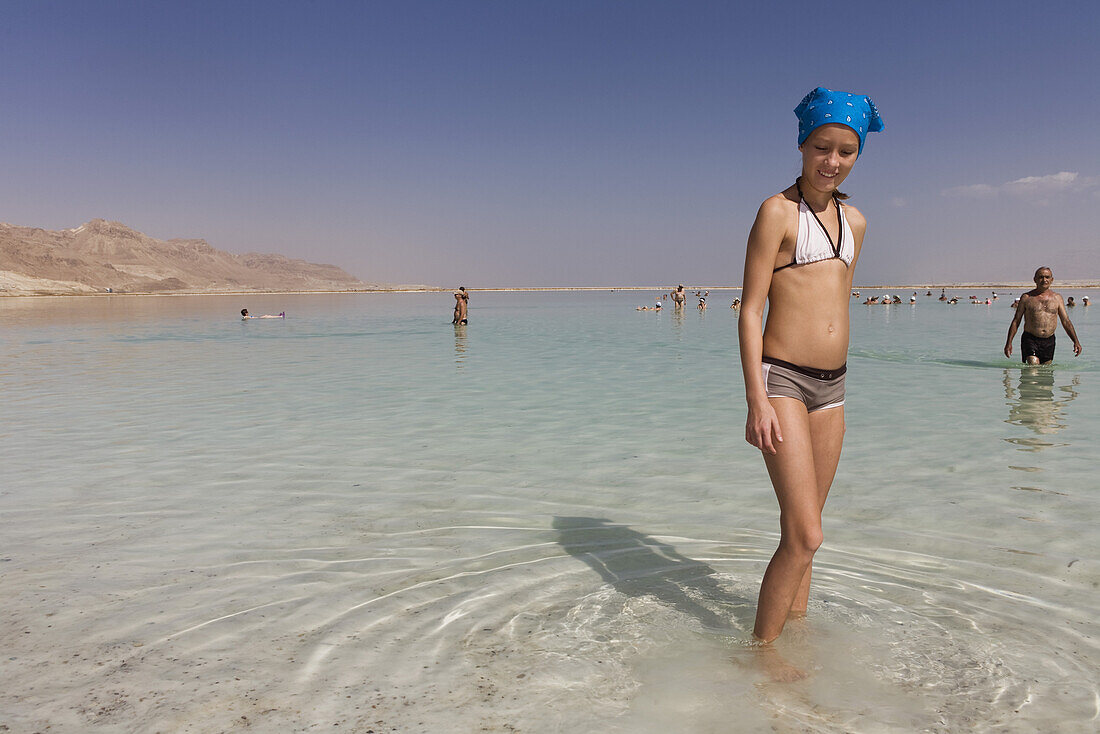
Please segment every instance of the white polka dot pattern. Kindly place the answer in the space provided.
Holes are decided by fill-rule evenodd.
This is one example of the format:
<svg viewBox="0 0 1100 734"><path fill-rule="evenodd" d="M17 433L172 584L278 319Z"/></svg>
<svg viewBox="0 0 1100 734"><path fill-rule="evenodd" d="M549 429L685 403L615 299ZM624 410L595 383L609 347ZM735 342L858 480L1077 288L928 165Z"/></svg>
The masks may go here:
<svg viewBox="0 0 1100 734"><path fill-rule="evenodd" d="M878 132L884 130L884 124L872 100L867 96L829 90L823 87L818 87L807 95L794 111L799 121L798 145L802 144L812 131L823 124L840 121L840 117L833 119L833 113L825 111L836 102L843 101L847 107L852 107L852 114L844 114L844 123L856 131L859 137L859 149L861 153L867 132ZM862 115L858 122L853 122L853 116L857 110Z"/></svg>

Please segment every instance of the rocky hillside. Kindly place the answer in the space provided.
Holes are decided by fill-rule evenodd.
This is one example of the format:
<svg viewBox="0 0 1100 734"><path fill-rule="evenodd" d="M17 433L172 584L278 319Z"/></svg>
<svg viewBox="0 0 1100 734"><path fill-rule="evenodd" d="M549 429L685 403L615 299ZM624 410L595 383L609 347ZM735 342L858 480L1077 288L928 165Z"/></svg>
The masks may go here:
<svg viewBox="0 0 1100 734"><path fill-rule="evenodd" d="M359 290L381 287L376 284L366 284L336 266L310 263L277 255L251 253L237 256L214 248L202 239L157 240L119 223L96 219L72 230L52 231L0 223L0 295L113 292L122 293L320 290Z"/></svg>

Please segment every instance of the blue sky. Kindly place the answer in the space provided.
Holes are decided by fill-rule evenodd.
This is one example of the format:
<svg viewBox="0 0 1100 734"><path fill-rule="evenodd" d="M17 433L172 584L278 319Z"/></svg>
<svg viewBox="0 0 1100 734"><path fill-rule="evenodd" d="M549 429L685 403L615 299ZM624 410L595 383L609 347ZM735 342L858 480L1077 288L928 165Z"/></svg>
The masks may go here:
<svg viewBox="0 0 1100 734"><path fill-rule="evenodd" d="M201 237L230 252L273 252L339 265L367 281L479 286L739 284L745 240L760 201L791 184L799 169L793 108L816 85L871 95L887 126L872 136L844 188L870 222L856 283L1024 280L1040 264L1049 264L1060 278L1100 278L1100 43L1100 2L715 3L711 2L403 2L9 2L0 7L0 157L0 221L59 230L98 217L121 221L157 238Z"/></svg>

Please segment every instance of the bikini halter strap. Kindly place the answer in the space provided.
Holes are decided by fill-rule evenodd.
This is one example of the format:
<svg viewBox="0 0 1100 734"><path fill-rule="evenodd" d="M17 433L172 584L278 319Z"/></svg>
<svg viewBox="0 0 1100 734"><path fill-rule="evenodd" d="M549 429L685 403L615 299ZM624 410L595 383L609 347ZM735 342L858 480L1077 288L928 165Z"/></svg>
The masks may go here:
<svg viewBox="0 0 1100 734"><path fill-rule="evenodd" d="M843 243L844 229L839 200L834 193L831 197L837 210L838 218L838 241L834 244L828 230L809 204L806 204L808 210L820 226L834 253L834 258L840 258L840 255ZM800 199L800 203L806 203L801 189L799 176L795 183Z"/></svg>

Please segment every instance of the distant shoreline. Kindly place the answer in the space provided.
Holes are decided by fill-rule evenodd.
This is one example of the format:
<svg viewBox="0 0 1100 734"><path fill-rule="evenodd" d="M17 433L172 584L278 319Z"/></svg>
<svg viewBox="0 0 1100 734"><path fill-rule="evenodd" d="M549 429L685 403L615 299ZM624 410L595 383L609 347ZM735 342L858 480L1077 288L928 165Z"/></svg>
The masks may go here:
<svg viewBox="0 0 1100 734"><path fill-rule="evenodd" d="M442 292L449 292L455 289L445 288L417 288L338 290L299 290L227 291L145 292L92 292L70 293L8 293L0 292L0 298L62 298L137 297L177 297L206 296L234 296L307 295L357 294L390 293Z"/></svg>
<svg viewBox="0 0 1100 734"><path fill-rule="evenodd" d="M988 289L1031 289L1035 285L1031 282L1018 282L1016 283L973 283L927 284L859 285L853 285L852 290L898 289L923 290L979 288ZM675 286L557 286L555 287L466 287L467 291L498 292L553 291L669 291ZM1100 280L1084 280L1082 281L1057 281L1054 288L1100 288ZM689 291L704 290L743 290L742 286L691 285L684 288ZM434 289L426 289L426 291L449 291L454 289L446 288Z"/></svg>
<svg viewBox="0 0 1100 734"><path fill-rule="evenodd" d="M284 295L351 295L401 293L448 293L456 289L448 287L397 287L347 290L298 290L151 292L109 293L105 292L83 293L10 293L0 292L0 298L76 298L99 297L157 297L228 296L238 297ZM1029 282L1001 283L986 282L982 283L864 285L854 285L852 290L908 290L923 291L943 289L950 290L983 289L1013 291L1030 289L1034 285ZM470 292L608 292L619 291L642 292L666 292L671 290L672 286L546 286L542 287L466 287ZM1091 289L1100 288L1100 281L1092 280L1062 281L1055 284L1055 289ZM737 291L742 290L741 286L693 286L685 287L686 290Z"/></svg>

